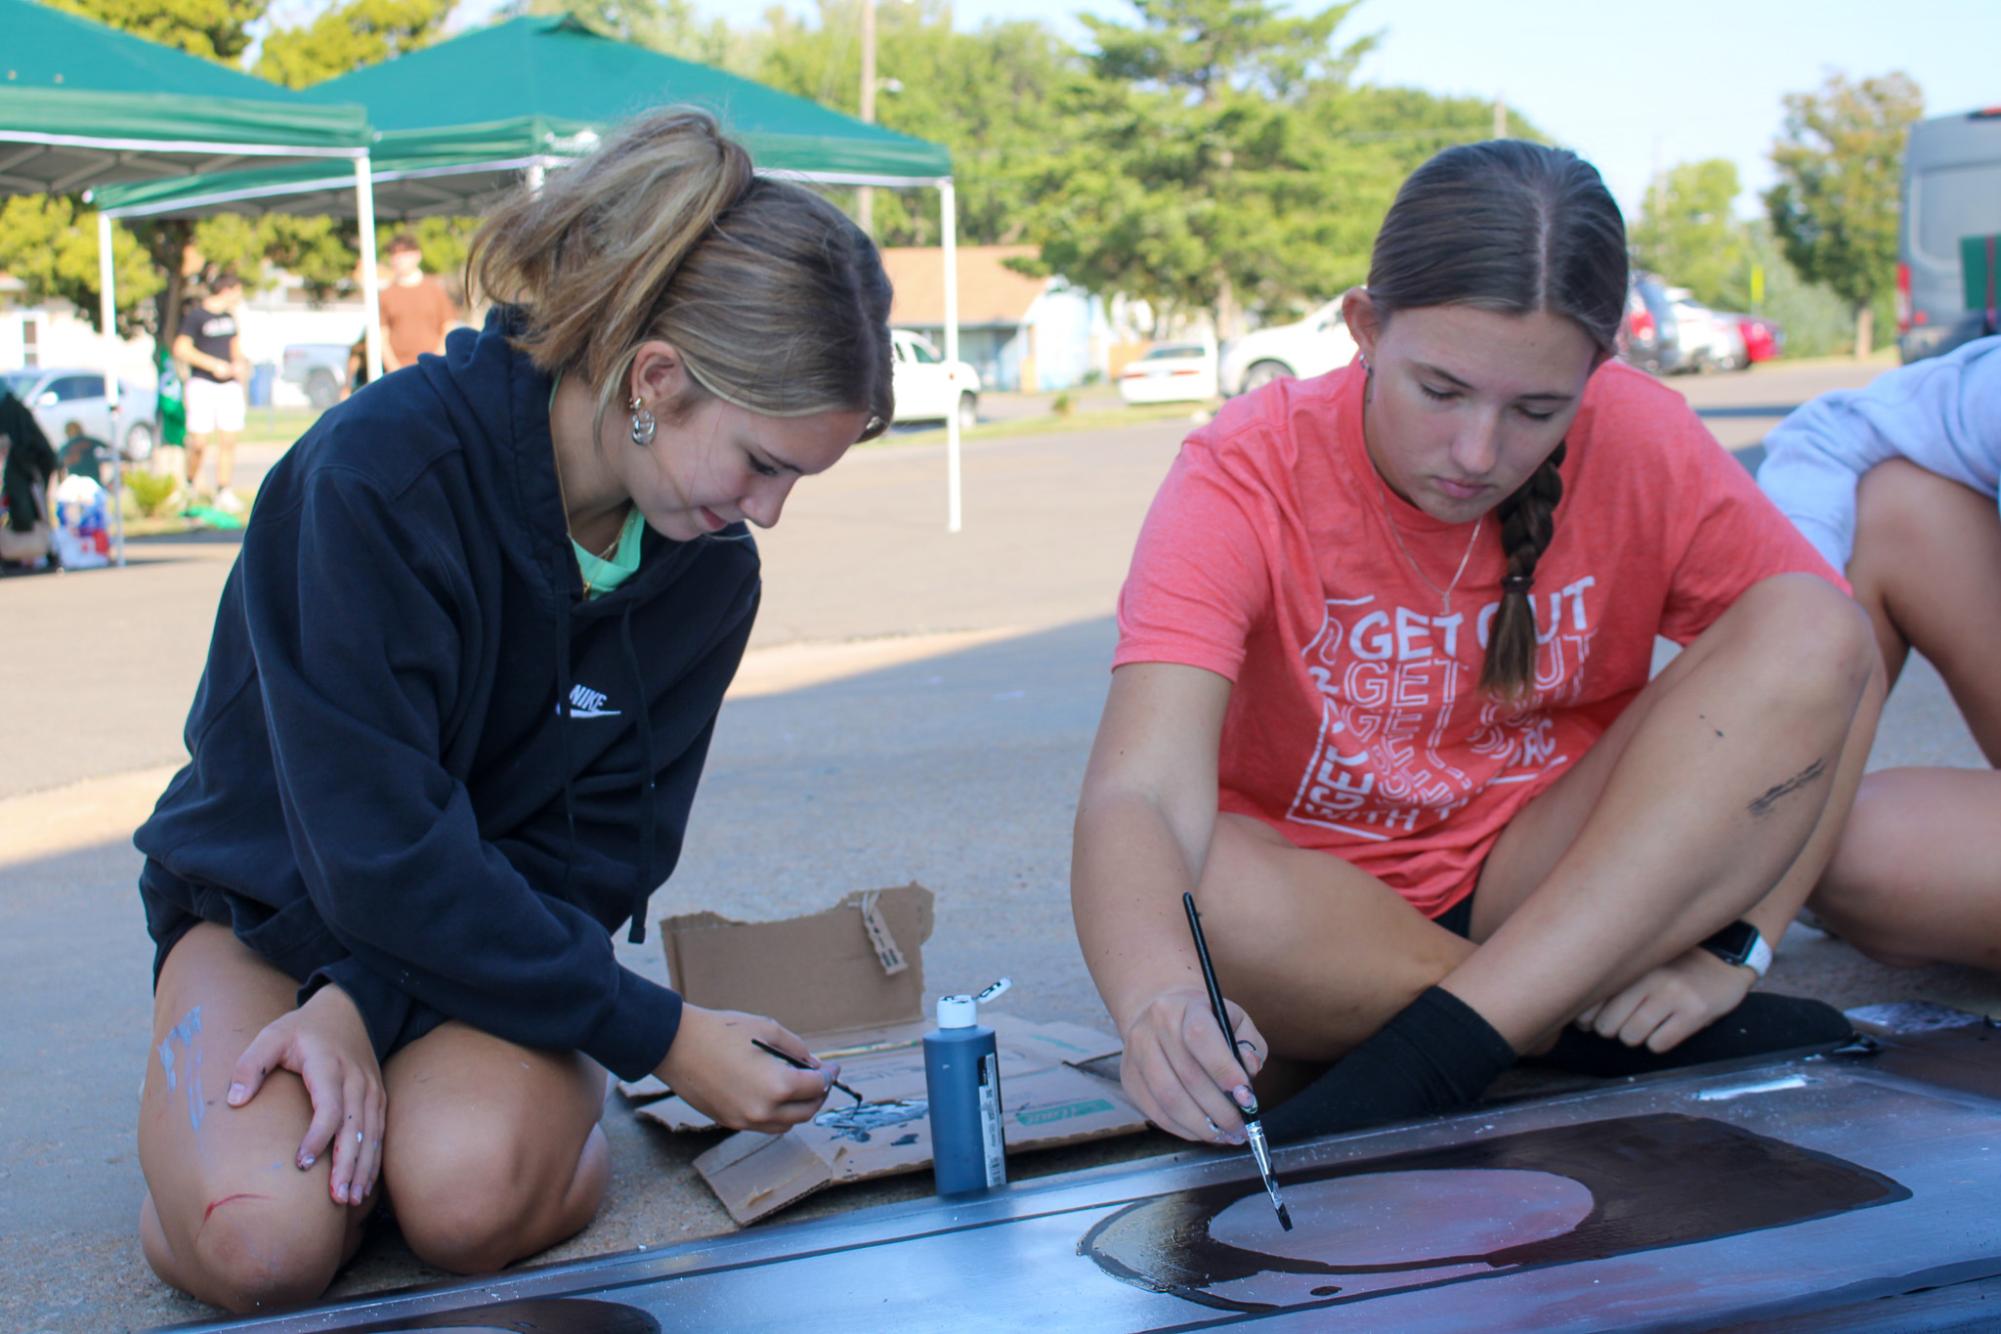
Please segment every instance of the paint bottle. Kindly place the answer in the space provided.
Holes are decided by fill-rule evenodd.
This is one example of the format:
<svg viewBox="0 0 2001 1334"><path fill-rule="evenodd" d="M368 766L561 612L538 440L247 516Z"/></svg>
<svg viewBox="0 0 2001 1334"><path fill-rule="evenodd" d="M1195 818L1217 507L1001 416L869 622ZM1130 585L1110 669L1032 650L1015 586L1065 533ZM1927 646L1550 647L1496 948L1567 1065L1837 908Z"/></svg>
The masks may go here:
<svg viewBox="0 0 2001 1334"><path fill-rule="evenodd" d="M937 1195L949 1197L974 1193L1006 1185L1000 1078L994 1031L977 1023L977 1006L1003 993L1012 983L1005 977L975 996L962 994L941 996L937 1004L937 1029L922 1038Z"/></svg>

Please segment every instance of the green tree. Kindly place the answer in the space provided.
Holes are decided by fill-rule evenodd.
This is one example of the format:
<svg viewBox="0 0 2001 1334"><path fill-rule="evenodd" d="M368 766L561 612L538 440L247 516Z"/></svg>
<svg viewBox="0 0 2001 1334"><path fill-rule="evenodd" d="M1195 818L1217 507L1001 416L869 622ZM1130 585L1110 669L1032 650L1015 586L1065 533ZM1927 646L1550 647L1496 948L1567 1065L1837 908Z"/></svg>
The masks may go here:
<svg viewBox="0 0 2001 1334"><path fill-rule="evenodd" d="M0 206L0 267L22 282L29 304L56 298L69 301L101 331L97 214L66 196L24 195L7 198ZM141 331L151 313L150 304L163 284L162 276L132 232L119 223L112 227L116 322L122 335Z"/></svg>
<svg viewBox="0 0 2001 1334"><path fill-rule="evenodd" d="M1688 289L1702 303L1722 310L1745 310L1751 305L1749 288L1750 254L1745 228L1731 212L1740 188L1736 166L1724 158L1676 165L1653 182L1629 237L1638 265Z"/></svg>
<svg viewBox="0 0 2001 1334"><path fill-rule="evenodd" d="M1921 88L1906 74L1856 80L1832 74L1818 92L1785 95L1784 131L1770 152L1779 181L1763 196L1774 232L1791 263L1807 281L1823 283L1850 304L1855 320L1855 356L1864 358L1871 349L1875 305L1894 286L1901 161L1907 127L1923 113Z"/></svg>
<svg viewBox="0 0 2001 1334"><path fill-rule="evenodd" d="M950 9L936 0L882 6L878 16L878 122L893 130L944 145L952 151L960 240L973 244L1004 244L1022 241L1027 180L1066 132L1052 102L1079 67L1074 54L1043 25L1026 21L989 23L971 34L952 30ZM756 61L750 74L761 82L852 114L858 111L860 76L857 5L850 0L824 0L813 24L773 10L764 33L750 44ZM877 190L874 205L874 232L884 245L934 245L939 243L937 194L927 190Z"/></svg>
<svg viewBox="0 0 2001 1334"><path fill-rule="evenodd" d="M1124 292L1166 310L1208 311L1220 337L1235 333L1245 306L1273 306L1309 292L1332 292L1341 275L1352 272L1359 241L1352 201L1382 171L1381 147L1343 142L1320 116L1339 103L1355 65L1376 39L1367 36L1337 47L1333 36L1354 6L1346 2L1297 18L1265 0L1134 0L1134 27L1085 16L1098 48L1057 100L1067 130L1021 200L1045 265L1094 290Z"/></svg>
<svg viewBox="0 0 2001 1334"><path fill-rule="evenodd" d="M1762 271L1763 299L1755 305L1755 312L1778 323L1785 331L1786 355L1793 357L1827 356L1851 349L1854 331L1853 312L1849 304L1826 287L1806 282L1791 265L1765 219L1756 219L1744 226L1748 262Z"/></svg>
<svg viewBox="0 0 2001 1334"><path fill-rule="evenodd" d="M250 27L263 17L271 0L48 0L54 7L85 16L110 26L221 63L234 65L250 44Z"/></svg>
<svg viewBox="0 0 2001 1334"><path fill-rule="evenodd" d="M438 36L456 0L350 0L346 3L323 11L307 25L271 31L265 38L253 73L288 87L302 88L431 44Z"/></svg>
<svg viewBox="0 0 2001 1334"><path fill-rule="evenodd" d="M604 36L698 63L731 69L742 60L741 41L723 19L701 20L689 0L514 0L496 12L496 22L522 16L568 14Z"/></svg>

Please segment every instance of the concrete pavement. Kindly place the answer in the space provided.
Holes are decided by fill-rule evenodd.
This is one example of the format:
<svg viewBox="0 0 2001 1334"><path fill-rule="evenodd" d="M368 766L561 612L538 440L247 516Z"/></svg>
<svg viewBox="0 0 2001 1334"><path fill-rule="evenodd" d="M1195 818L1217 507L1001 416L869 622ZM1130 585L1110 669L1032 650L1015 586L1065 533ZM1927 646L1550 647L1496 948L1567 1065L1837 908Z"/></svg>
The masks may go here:
<svg viewBox="0 0 2001 1334"><path fill-rule="evenodd" d="M800 488L782 526L763 538L767 596L749 659L723 715L680 871L652 902L654 918L700 907L764 918L826 905L849 889L920 879L939 893L937 929L925 956L930 989L972 987L1009 972L1019 1014L1104 1022L1070 930L1067 897L1068 831L1114 635L1108 617L1138 524L1183 429L1162 423L1097 434L983 441L966 450L966 531L947 537L940 446L869 449ZM13 1260L0 1295L0 1328L118 1330L198 1317L206 1310L163 1289L144 1267L133 1228L142 1188L133 1147L137 1092L149 1027L148 944L132 889L138 861L127 840L181 757L179 734L234 541L215 538L135 543L133 569L0 582L0 608L15 642L40 645L32 676L45 690L8 722L25 743L0 781L0 982L10 1030L0 1053L0 1221ZM705 1142L641 1126L613 1096L605 1117L617 1168L601 1219L551 1260L671 1243L731 1226L689 1165ZM1896 974L1796 929L1781 954L1772 983L1846 1003L1916 996L1973 1004L2001 1003L1993 978L1948 969ZM1728 443L1750 444L1799 397L1861 378L1850 367L1813 368L1677 381ZM1934 674L1917 662L1893 697L1874 763L1981 763ZM334 1289L345 1295L433 1278L390 1235L373 1239ZM785 1215L789 1220L925 1192L916 1176L819 1196ZM1027 1173L1174 1147L1151 1136L1018 1163ZM618 949L635 967L665 977L657 942Z"/></svg>

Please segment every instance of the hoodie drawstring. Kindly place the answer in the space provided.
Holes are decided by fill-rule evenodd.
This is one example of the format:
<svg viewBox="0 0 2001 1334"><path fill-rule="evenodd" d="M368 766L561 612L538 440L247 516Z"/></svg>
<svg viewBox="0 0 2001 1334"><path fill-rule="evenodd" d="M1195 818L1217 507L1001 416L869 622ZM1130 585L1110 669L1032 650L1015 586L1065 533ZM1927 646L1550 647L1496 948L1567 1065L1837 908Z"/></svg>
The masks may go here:
<svg viewBox="0 0 2001 1334"><path fill-rule="evenodd" d="M656 758L647 691L631 630L633 602L629 599L620 617L620 639L636 702L638 728L642 746L643 772L641 791L641 853L635 869L631 923L628 940L635 945L644 941L646 904L653 886L647 883L654 856L657 827L657 805L655 793L657 782Z"/></svg>
<svg viewBox="0 0 2001 1334"><path fill-rule="evenodd" d="M556 599L557 612L556 647L557 714L562 723L558 729L562 737L563 803L568 842L564 859L564 873L559 895L566 897L577 856L577 842L573 787L575 765L570 722L573 707L570 656L571 613L567 596Z"/></svg>

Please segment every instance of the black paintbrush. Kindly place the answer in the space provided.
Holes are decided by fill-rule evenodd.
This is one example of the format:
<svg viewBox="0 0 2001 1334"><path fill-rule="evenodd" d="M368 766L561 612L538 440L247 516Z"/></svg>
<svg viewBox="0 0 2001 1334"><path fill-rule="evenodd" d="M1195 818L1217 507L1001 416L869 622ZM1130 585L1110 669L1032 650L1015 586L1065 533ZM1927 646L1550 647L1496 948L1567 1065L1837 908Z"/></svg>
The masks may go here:
<svg viewBox="0 0 2001 1334"><path fill-rule="evenodd" d="M759 1039L751 1039L754 1046L799 1070L815 1070L816 1068L776 1047ZM858 1106L867 1101L863 1096L846 1084L836 1079L830 1081L832 1087L841 1091L854 1098Z"/></svg>
<svg viewBox="0 0 2001 1334"><path fill-rule="evenodd" d="M1200 964L1211 1008L1225 1041L1245 1075L1248 1087L1249 1071L1236 1044L1192 893L1183 892L1184 906ZM1251 1106L1242 1111L1251 1152L1282 1229L1290 1232L1294 1227L1287 1208L1281 1199L1271 1162L1271 1157L1257 1102L1253 1093Z"/></svg>

